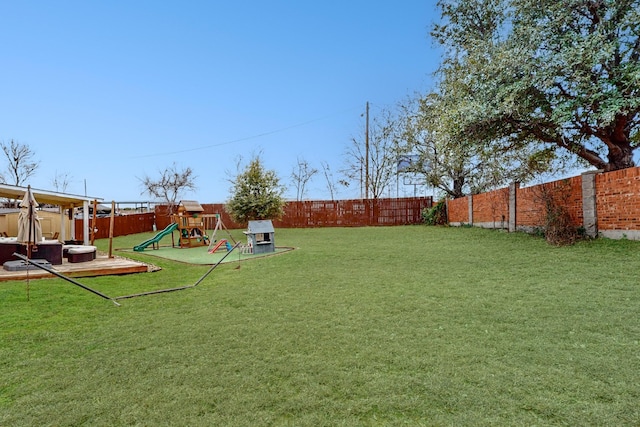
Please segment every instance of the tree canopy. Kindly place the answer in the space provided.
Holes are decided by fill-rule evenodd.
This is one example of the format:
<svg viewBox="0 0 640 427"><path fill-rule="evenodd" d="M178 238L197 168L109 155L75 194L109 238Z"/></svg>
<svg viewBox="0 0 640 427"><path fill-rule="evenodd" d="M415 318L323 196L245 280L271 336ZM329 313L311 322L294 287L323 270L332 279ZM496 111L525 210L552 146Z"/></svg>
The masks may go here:
<svg viewBox="0 0 640 427"><path fill-rule="evenodd" d="M401 173L411 173L423 176L427 184L441 191L449 197L456 198L471 194L479 193L513 181L526 182L541 173L553 170L557 163L549 160L555 156L552 150L540 150L528 147L518 150L510 150L497 144L474 144L464 134L459 127L460 119L456 117L457 105L450 102L448 89L444 83L440 92L431 93L417 100L410 100L403 106L405 121L403 143L398 149L410 160Z"/></svg>
<svg viewBox="0 0 640 427"><path fill-rule="evenodd" d="M283 215L285 202L283 195L285 188L281 185L277 174L272 170L266 170L259 158L254 157L244 171L238 174L234 180L230 198L226 203L225 208L235 222L244 223L250 220L269 219L277 219Z"/></svg>
<svg viewBox="0 0 640 427"><path fill-rule="evenodd" d="M500 151L528 151L540 160L545 155L550 162L549 150L567 152L600 169L613 170L634 166L633 154L640 142L640 0L440 0L438 4L442 12L442 22L433 28L432 35L445 49L445 56L439 71L442 87L440 93L453 108L443 114L443 121L455 122L458 132L452 135L462 144Z"/></svg>

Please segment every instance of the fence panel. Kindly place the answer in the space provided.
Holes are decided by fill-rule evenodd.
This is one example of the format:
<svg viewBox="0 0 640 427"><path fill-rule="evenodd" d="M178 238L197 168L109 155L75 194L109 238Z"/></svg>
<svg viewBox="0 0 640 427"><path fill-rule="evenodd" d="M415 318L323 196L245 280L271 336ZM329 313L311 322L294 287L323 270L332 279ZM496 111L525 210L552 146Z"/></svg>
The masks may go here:
<svg viewBox="0 0 640 427"><path fill-rule="evenodd" d="M113 235L114 237L145 232L152 231L155 217L155 213L151 212L147 213L123 215L114 217L114 228ZM95 230L95 237L96 239L109 237L110 221L110 217L102 217L94 219L90 217L90 229ZM75 240L83 240L83 219L75 219Z"/></svg>
<svg viewBox="0 0 640 427"><path fill-rule="evenodd" d="M447 204L448 219L449 223L456 224L462 224L470 222L469 213L469 206L468 197L461 197L463 198L453 199L448 201Z"/></svg>
<svg viewBox="0 0 640 427"><path fill-rule="evenodd" d="M432 197L421 197L417 198L350 200L288 202L285 208L285 215L279 220L274 221L274 226L278 228L343 227L390 225L400 225L417 224L422 222L421 211L432 206Z"/></svg>
<svg viewBox="0 0 640 427"><path fill-rule="evenodd" d="M274 227L281 228L340 227L409 225L422 223L421 211L432 206L432 197L365 200L312 201L288 202L285 206L285 213L282 219L274 221ZM154 212L115 216L113 237L152 231L155 222L156 230L162 230L171 223L168 207L164 205L156 205ZM235 223L224 209L224 204L202 204L205 214L219 214L227 229L243 229L245 225ZM110 217L90 218L90 229L96 230L94 238L109 238ZM83 240L83 219L75 219L75 239ZM211 229L216 224L211 224Z"/></svg>
<svg viewBox="0 0 640 427"><path fill-rule="evenodd" d="M366 200L357 199L351 200L287 202L284 208L284 215L281 219L273 221L275 228L345 227L384 225L401 225L418 224L422 222L421 211L432 206L432 197L417 197L409 198ZM243 229L245 225L235 223L224 209L224 204L201 204L204 210L203 214L220 214L223 222L228 229ZM165 227L171 222L166 205L156 205L156 223L159 230Z"/></svg>

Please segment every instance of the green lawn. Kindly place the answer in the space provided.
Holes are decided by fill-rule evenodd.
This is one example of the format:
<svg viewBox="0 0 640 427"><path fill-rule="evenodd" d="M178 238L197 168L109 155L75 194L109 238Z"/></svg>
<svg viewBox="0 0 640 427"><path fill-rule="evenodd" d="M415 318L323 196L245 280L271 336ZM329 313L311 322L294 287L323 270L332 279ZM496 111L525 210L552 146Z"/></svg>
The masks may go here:
<svg viewBox="0 0 640 427"><path fill-rule="evenodd" d="M26 300L26 282L0 282L0 426L129 425L276 426L461 425L601 425L640 425L640 242L599 240L559 249L527 235L467 228L404 227L276 230L276 244L298 248L280 255L221 265L196 288L121 301L120 307L59 279L30 281L30 301ZM162 272L84 279L80 282L113 296L192 284L210 268L148 256L145 252L125 255L161 266ZM153 234L115 238L115 247L130 248ZM105 250L107 241L97 242Z"/></svg>

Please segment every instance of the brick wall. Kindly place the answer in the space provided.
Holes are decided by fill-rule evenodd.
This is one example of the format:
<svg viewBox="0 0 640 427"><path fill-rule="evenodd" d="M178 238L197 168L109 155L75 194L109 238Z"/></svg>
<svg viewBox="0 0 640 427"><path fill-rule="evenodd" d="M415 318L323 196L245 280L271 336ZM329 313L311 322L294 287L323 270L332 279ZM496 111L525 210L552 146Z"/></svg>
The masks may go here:
<svg viewBox="0 0 640 427"><path fill-rule="evenodd" d="M640 240L640 192L640 168L637 167L596 175L596 209L598 221L598 228L601 234L607 237L616 238L626 237Z"/></svg>
<svg viewBox="0 0 640 427"><path fill-rule="evenodd" d="M640 239L640 168L636 167L607 173L590 172L577 176L529 187L519 188L516 184L512 189L506 188L454 200L448 202L449 223L453 225L468 224L492 228L505 228L505 221L514 220L514 229L527 231L544 226L545 216L545 200L551 198L566 209L574 225L588 229L589 222L595 223L594 231L605 237L618 238ZM583 194L590 176L595 176L595 211L591 212ZM514 205L515 218L510 218L510 194ZM472 215L469 219L469 202L472 207Z"/></svg>
<svg viewBox="0 0 640 427"><path fill-rule="evenodd" d="M559 180L535 186L517 189L517 226L521 229L529 229L539 227L544 225L545 217L545 198L550 198L566 208L575 226L581 226L583 221L582 206L582 180L581 176L576 176L571 178Z"/></svg>
<svg viewBox="0 0 640 427"><path fill-rule="evenodd" d="M450 200L447 203L448 220L451 225L457 225L466 224L470 223L468 205L468 198L466 197Z"/></svg>
<svg viewBox="0 0 640 427"><path fill-rule="evenodd" d="M509 192L508 188L504 188L493 191L476 195L473 199L473 221L476 225L489 228L507 228L509 213Z"/></svg>

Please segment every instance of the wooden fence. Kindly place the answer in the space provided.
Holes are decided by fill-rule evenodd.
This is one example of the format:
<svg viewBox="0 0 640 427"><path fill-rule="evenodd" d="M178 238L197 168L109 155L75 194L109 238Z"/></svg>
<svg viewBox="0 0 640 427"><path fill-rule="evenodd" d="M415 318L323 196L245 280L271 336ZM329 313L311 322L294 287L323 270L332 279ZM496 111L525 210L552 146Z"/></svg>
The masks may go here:
<svg viewBox="0 0 640 427"><path fill-rule="evenodd" d="M418 224L422 222L421 213L423 209L432 206L432 197L417 197L415 198L401 198L360 200L316 201L288 202L285 206L285 213L282 219L274 221L274 227L279 228L345 227ZM202 204L205 214L220 214L223 222L228 229L240 229L245 228L246 224L236 224L224 209L224 204ZM170 222L167 207L159 204L156 208L156 222L158 230L166 227Z"/></svg>
<svg viewBox="0 0 640 427"><path fill-rule="evenodd" d="M421 213L423 209L432 207L432 197L409 198L357 200L287 202L285 206L285 213L282 219L274 221L274 227L279 228L343 227L408 225L422 223ZM156 230L162 230L171 222L166 205L156 205L155 212L114 216L113 237L152 231L155 223ZM244 229L246 224L236 224L224 209L224 204L202 204L205 214L220 214L223 222L228 229ZM110 217L90 219L90 229L95 230L95 239L109 238ZM75 219L75 239L82 240L82 219ZM214 224L210 224L208 228L213 228Z"/></svg>
<svg viewBox="0 0 640 427"><path fill-rule="evenodd" d="M420 197L418 198L402 198L355 200L289 202L285 207L285 213L281 220L274 221L275 228L343 227L401 225L417 224L422 222L421 211L432 206L432 197Z"/></svg>
<svg viewBox="0 0 640 427"><path fill-rule="evenodd" d="M148 213L114 216L114 228L113 235L114 237L150 231L152 231L155 217L155 213L151 212ZM104 217L100 218L95 218L95 224L93 218L90 218L91 229L95 230L95 237L96 239L109 237L110 221L110 217ZM83 219L75 219L75 239L79 240L83 239Z"/></svg>

